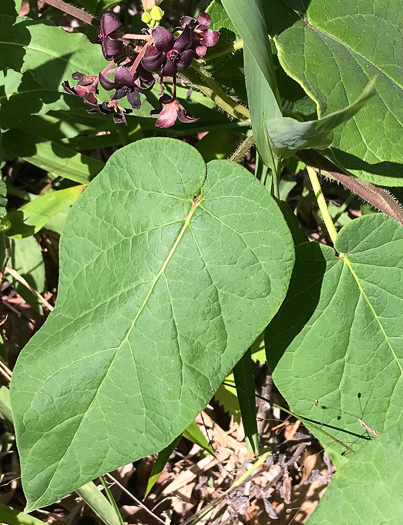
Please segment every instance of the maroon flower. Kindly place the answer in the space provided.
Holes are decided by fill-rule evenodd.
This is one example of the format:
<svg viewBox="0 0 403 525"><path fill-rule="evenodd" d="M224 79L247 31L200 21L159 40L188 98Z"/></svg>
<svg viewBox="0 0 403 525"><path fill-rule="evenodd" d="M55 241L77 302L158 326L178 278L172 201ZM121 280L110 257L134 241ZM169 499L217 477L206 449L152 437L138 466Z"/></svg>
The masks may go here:
<svg viewBox="0 0 403 525"><path fill-rule="evenodd" d="M219 31L209 29L211 22L210 16L206 13L203 12L199 14L197 21L188 16L182 17L180 21L182 28L190 27L193 31L194 37L193 48L198 57L202 57L207 53L207 48L215 46L218 42L220 34Z"/></svg>
<svg viewBox="0 0 403 525"><path fill-rule="evenodd" d="M119 54L122 49L123 45L122 41L119 40L110 36L114 31L122 25L118 18L114 14L110 13L106 13L101 18L99 38L101 39L102 49L105 59L109 61L114 59Z"/></svg>
<svg viewBox="0 0 403 525"><path fill-rule="evenodd" d="M158 118L155 125L161 128L167 128L173 126L178 118L181 122L188 123L192 123L198 120L198 119L187 114L185 109L178 101L175 97L171 97L167 94L163 94L159 99L160 107L159 109L153 110L149 114L159 114Z"/></svg>
<svg viewBox="0 0 403 525"><path fill-rule="evenodd" d="M140 92L144 93L148 91L152 88L155 81L151 75L139 66L135 75L133 77L132 75L127 67L120 66L116 72L114 81L110 80L107 76L100 72L99 78L100 84L107 90L117 89L111 100L117 100L127 96L127 99L134 109L138 109L141 107ZM147 88L140 85L140 81L148 82Z"/></svg>
<svg viewBox="0 0 403 525"><path fill-rule="evenodd" d="M93 76L85 75L79 72L75 72L72 76L73 79L78 81L75 87L71 87L68 81L64 81L62 84L63 89L69 94L83 98L84 102L90 105L94 106L98 106L98 101L96 96L97 92L98 76Z"/></svg>
<svg viewBox="0 0 403 525"><path fill-rule="evenodd" d="M153 40L155 45L148 47L144 57L141 62L142 66L148 71L153 72L157 72L161 67L160 76L174 76L178 73L178 68L184 68L190 65L195 53L192 48L193 42L193 30L190 26L185 27L180 36L176 38L165 28L160 26L152 31Z"/></svg>

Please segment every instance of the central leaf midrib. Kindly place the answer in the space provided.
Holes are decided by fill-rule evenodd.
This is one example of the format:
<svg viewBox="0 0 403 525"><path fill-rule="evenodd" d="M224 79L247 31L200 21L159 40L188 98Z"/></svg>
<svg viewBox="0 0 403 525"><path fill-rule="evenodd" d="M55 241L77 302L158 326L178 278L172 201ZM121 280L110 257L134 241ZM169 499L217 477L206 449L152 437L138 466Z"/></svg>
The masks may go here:
<svg viewBox="0 0 403 525"><path fill-rule="evenodd" d="M346 254L342 259L345 263L356 282L359 289L360 293L366 302L372 313L381 331L395 361L400 371L400 373L403 377L403 368L399 361L394 349L384 328L372 304L364 290L359 277L354 270L352 262L349 260Z"/></svg>
<svg viewBox="0 0 403 525"><path fill-rule="evenodd" d="M184 223L171 249L163 263L159 271L152 282L150 289L146 296L137 313L133 321L126 334L117 348L118 350L128 338L130 334L134 328L136 323L142 312L146 306L149 299L154 289L160 278L163 274L176 249L184 235L190 223L192 217L197 207L201 203L201 199L197 198L199 199L195 199L189 212L185 219Z"/></svg>

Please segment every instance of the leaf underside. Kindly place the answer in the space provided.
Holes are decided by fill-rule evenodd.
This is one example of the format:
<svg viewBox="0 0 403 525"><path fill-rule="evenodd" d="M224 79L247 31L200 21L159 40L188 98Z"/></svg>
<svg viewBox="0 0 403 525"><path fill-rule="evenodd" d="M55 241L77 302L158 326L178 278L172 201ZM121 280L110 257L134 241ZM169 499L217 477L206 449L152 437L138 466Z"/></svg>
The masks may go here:
<svg viewBox="0 0 403 525"><path fill-rule="evenodd" d="M214 161L206 165L197 151L184 143L170 139L156 138L136 142L118 151L75 203L69 215L61 242L59 294L55 310L20 355L13 375L11 398L21 462L23 487L27 497L29 510L49 504L103 473L164 448L187 427L216 391L221 382L276 312L285 296L293 264L292 240L280 211L266 189L241 167L227 161Z"/></svg>

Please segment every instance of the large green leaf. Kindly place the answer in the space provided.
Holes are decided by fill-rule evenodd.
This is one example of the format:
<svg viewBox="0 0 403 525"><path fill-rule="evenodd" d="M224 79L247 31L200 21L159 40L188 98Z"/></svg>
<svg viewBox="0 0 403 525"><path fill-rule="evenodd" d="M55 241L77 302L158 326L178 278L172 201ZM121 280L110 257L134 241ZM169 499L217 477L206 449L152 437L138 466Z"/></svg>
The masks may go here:
<svg viewBox="0 0 403 525"><path fill-rule="evenodd" d="M403 513L403 495L401 489L401 467L403 460L403 421L401 421L375 439L362 450L352 456L336 475L329 488L326 492L317 509L309 520L309 525L401 525Z"/></svg>
<svg viewBox="0 0 403 525"><path fill-rule="evenodd" d="M323 426L324 430L354 449L364 441L359 437L363 434L358 418L363 420L376 431L381 432L401 417L403 406L403 340L402 336L403 316L403 226L382 214L363 216L351 222L339 232L335 248L346 256L337 257L332 248L315 243L307 243L296 246L296 262L288 294L281 309L266 330L266 350L275 383L295 412ZM327 447L335 453L334 459L343 449L326 434L318 433L316 428L311 429Z"/></svg>
<svg viewBox="0 0 403 525"><path fill-rule="evenodd" d="M76 71L88 74L97 74L104 69L107 63L102 54L100 46L91 44L83 34L77 34L68 33L61 28L44 21L39 22L29 19L19 18L15 24L13 18L5 15L1 17L0 58L0 70L9 68L20 72L31 71L36 81L47 89L54 91L63 91L61 84L65 79L73 83L70 76Z"/></svg>
<svg viewBox="0 0 403 525"><path fill-rule="evenodd" d="M341 109L356 100L370 80L377 75L377 94L360 112L355 118L336 130L333 143L329 155L335 163L357 176L374 183L392 186L403 186L403 71L400 65L403 55L403 25L401 21L401 0L390 0L385 7L384 0L312 0L306 12L294 13L298 17L291 27L286 28L276 39L280 62L288 73L297 80L317 103L320 117ZM295 2L286 0L285 4L292 6ZM272 2L266 1L269 9ZM272 11L273 19L278 16Z"/></svg>
<svg viewBox="0 0 403 525"><path fill-rule="evenodd" d="M22 1L23 0L2 0L0 6L0 14L3 15L7 15L16 18L20 9Z"/></svg>
<svg viewBox="0 0 403 525"><path fill-rule="evenodd" d="M49 504L102 473L164 448L187 427L216 391L223 379L276 312L285 295L293 263L292 239L279 209L265 188L243 168L232 162L217 160L206 165L198 152L187 144L171 139L156 138L138 141L120 150L111 157L105 168L73 205L61 239L59 294L55 310L21 354L13 374L11 397L22 469L22 481L30 509Z"/></svg>

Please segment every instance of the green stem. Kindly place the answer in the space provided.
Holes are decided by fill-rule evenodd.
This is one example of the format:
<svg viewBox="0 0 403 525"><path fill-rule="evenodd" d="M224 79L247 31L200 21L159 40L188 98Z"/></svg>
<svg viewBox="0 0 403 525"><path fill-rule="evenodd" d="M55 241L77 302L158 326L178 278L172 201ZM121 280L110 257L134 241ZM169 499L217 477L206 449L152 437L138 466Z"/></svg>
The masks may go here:
<svg viewBox="0 0 403 525"><path fill-rule="evenodd" d="M216 49L209 51L207 55L198 61L199 63L206 62L213 59L233 53L239 50L243 49L243 42L242 38L234 41L227 43L221 46Z"/></svg>
<svg viewBox="0 0 403 525"><path fill-rule="evenodd" d="M275 158L273 154L273 160L272 181L272 186L271 191L272 195L278 199L279 199L280 195L279 186L280 173L280 169L281 159Z"/></svg>
<svg viewBox="0 0 403 525"><path fill-rule="evenodd" d="M250 119L250 114L249 110L228 96L205 69L200 66L197 62L193 62L191 66L193 68L186 71L186 76L182 73L183 77L188 79L195 87L212 100L227 113L238 120L243 120Z"/></svg>
<svg viewBox="0 0 403 525"><path fill-rule="evenodd" d="M239 164L250 149L254 144L254 137L253 135L249 137L248 137L242 142L241 143L234 152L229 158L228 160L233 161Z"/></svg>
<svg viewBox="0 0 403 525"><path fill-rule="evenodd" d="M323 220L333 244L335 244L336 239L337 235L337 231L332 220L330 213L328 209L324 195L322 191L318 177L315 169L307 165L307 170L318 205L322 215Z"/></svg>

